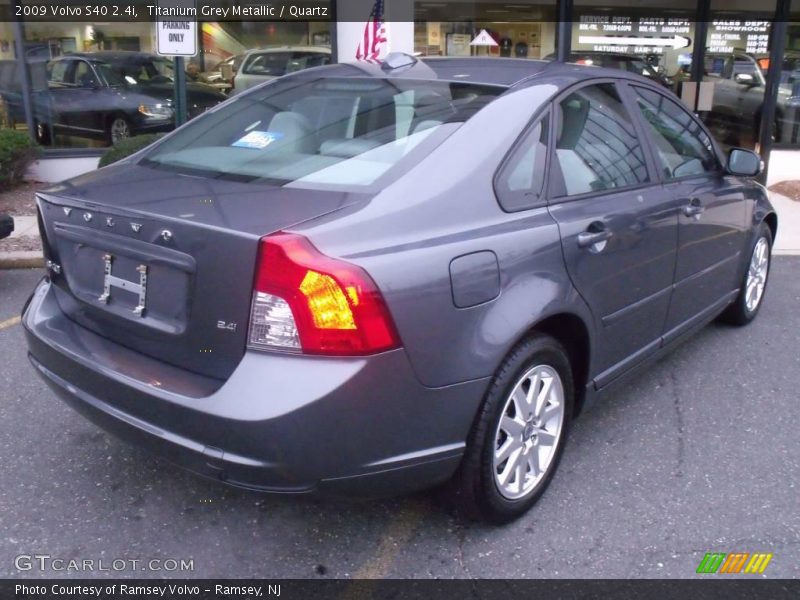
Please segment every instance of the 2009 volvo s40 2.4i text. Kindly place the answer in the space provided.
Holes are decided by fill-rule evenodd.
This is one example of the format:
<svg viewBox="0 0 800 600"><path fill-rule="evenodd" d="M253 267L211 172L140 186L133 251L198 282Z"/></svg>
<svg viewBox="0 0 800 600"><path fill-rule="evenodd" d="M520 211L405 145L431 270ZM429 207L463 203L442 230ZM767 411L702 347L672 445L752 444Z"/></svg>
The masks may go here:
<svg viewBox="0 0 800 600"><path fill-rule="evenodd" d="M763 187L751 180L761 169L759 157L744 149L722 154L702 124L667 90L637 75L585 66L512 59L424 59L392 54L383 65L333 65L304 71L264 84L219 106L125 161L73 179L37 195L48 273L30 299L23 316L33 366L60 397L98 424L196 472L247 488L268 491L391 494L451 481L462 505L496 523L525 512L546 489L563 451L571 420L613 383L720 314L737 325L754 319L763 300L777 220Z"/></svg>

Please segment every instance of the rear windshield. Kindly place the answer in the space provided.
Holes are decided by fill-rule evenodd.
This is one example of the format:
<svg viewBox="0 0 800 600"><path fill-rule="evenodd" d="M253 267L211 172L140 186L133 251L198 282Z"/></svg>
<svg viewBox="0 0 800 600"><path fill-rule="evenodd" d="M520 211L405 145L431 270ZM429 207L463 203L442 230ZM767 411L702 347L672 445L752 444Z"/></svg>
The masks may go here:
<svg viewBox="0 0 800 600"><path fill-rule="evenodd" d="M359 78L314 78L301 76L282 79L232 100L186 126L145 155L142 164L210 177L270 181L279 184L297 183L318 185L368 186L393 169L415 162L454 131L463 122L504 90L500 87L448 82Z"/></svg>

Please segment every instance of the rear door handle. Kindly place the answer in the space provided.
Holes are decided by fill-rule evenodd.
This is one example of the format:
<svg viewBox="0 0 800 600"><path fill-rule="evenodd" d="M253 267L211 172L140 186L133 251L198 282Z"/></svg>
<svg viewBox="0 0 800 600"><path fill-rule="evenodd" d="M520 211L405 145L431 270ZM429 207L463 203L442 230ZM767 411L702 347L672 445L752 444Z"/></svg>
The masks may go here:
<svg viewBox="0 0 800 600"><path fill-rule="evenodd" d="M702 203L698 198L691 199L689 204L683 207L683 212L686 217L698 217L706 210Z"/></svg>
<svg viewBox="0 0 800 600"><path fill-rule="evenodd" d="M605 224L598 223L594 223L590 225L588 230L581 233L577 236L577 242L579 247L584 248L590 247L608 240L613 237L613 232L606 228Z"/></svg>

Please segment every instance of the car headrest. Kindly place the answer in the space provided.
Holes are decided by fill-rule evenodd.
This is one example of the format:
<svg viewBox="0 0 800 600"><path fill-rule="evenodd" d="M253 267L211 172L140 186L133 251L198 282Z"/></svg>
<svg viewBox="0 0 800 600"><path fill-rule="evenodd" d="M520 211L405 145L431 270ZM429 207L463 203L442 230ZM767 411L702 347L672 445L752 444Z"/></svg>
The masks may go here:
<svg viewBox="0 0 800 600"><path fill-rule="evenodd" d="M572 97L561 103L557 132L558 149L574 149L584 129L589 112L590 104L588 101L577 97Z"/></svg>
<svg viewBox="0 0 800 600"><path fill-rule="evenodd" d="M313 127L307 118L297 113L285 111L286 112L278 112L271 120L269 126L269 131L273 133L280 133L283 137L274 146L279 146L286 151L300 153L314 153L316 149L315 146Z"/></svg>

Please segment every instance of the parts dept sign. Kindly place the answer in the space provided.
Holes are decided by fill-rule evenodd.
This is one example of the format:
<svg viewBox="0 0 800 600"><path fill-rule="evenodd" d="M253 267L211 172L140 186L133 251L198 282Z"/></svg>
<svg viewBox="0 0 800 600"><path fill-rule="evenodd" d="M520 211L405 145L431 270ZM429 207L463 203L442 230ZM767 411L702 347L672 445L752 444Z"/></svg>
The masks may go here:
<svg viewBox="0 0 800 600"><path fill-rule="evenodd" d="M159 0L158 4L157 19L154 24L156 31L156 50L159 55L170 56L195 56L197 52L197 22L188 19L185 15L196 14L196 6L194 0Z"/></svg>

